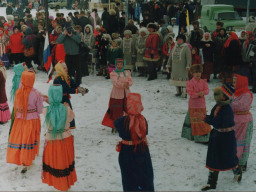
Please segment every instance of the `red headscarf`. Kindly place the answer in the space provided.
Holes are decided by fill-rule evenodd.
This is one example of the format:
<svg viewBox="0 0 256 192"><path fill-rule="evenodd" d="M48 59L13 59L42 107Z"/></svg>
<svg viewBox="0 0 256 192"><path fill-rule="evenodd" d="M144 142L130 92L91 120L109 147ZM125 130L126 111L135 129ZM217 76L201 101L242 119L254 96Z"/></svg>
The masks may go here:
<svg viewBox="0 0 256 192"><path fill-rule="evenodd" d="M26 119L27 115L28 99L30 93L33 87L35 79L35 73L33 72L25 71L22 73L21 80L21 84L22 84L20 88L16 91L14 104L15 108L15 113L18 109L18 111L22 111L23 115L23 119Z"/></svg>
<svg viewBox="0 0 256 192"><path fill-rule="evenodd" d="M246 93L250 93L250 94L253 99L253 96L248 87L248 78L245 76L243 76L235 74L234 77L234 78L238 78L236 80L235 91L234 95L237 97L238 97L243 94Z"/></svg>
<svg viewBox="0 0 256 192"><path fill-rule="evenodd" d="M141 140L145 139L147 130L147 124L145 119L143 115L141 115L141 113L143 110L144 109L141 101L141 95L137 93L130 93L127 98L127 111L129 120L129 130L131 134L132 141L137 145Z"/></svg>
<svg viewBox="0 0 256 192"><path fill-rule="evenodd" d="M240 42L238 36L237 37L236 33L233 32L229 32L229 34L231 37L232 38L228 38L225 43L224 45L224 49L225 48L229 47L230 42L233 40L237 40L239 43L240 45Z"/></svg>

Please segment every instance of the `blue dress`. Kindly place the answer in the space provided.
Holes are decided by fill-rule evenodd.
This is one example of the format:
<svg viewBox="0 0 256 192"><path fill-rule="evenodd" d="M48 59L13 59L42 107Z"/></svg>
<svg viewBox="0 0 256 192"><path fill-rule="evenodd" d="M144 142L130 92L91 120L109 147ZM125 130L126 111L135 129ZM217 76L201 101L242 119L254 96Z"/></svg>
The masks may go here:
<svg viewBox="0 0 256 192"><path fill-rule="evenodd" d="M65 102L69 104L71 109L72 109L72 106L70 101L69 94L77 94L78 92L77 87L78 89L78 86L73 79L70 78L70 85L63 79L60 76L55 79L54 80L53 84L56 85L62 85L63 89L63 94L62 103L66 103ZM70 123L70 128L74 129L75 127L75 119L73 119Z"/></svg>
<svg viewBox="0 0 256 192"><path fill-rule="evenodd" d="M137 149L134 153L134 146L130 145L124 145L122 144L121 150L119 154L119 163L121 171L122 179L123 191L154 191L154 186L153 179L154 179L152 163L149 151L148 146L146 146L144 151L140 150L140 146L137 146ZM131 141L131 137L130 132L126 130L124 122L126 117L127 116L125 116L118 119L114 122L115 127L118 132L120 137L125 140L130 141Z"/></svg>
<svg viewBox="0 0 256 192"><path fill-rule="evenodd" d="M213 171L224 171L233 169L237 166L239 161L236 155L237 152L236 145L235 131L233 130L229 132L219 132L218 130L220 129L233 127L235 124L234 119L234 115L232 109L230 105L226 105L221 107L216 116L213 115L218 105L215 105L212 110L210 115L205 118L205 122L213 126L215 128L211 131L210 135L206 163L206 167Z"/></svg>

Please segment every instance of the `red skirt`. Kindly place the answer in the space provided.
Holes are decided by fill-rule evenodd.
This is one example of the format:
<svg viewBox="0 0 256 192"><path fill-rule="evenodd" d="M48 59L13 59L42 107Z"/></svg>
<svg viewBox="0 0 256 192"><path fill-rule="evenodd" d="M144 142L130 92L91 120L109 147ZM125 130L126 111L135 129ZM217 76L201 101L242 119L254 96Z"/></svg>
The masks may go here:
<svg viewBox="0 0 256 192"><path fill-rule="evenodd" d="M209 80L210 79L210 75L213 74L214 70L213 69L213 63L208 61L205 61L204 65L203 63L203 68L202 79L206 79Z"/></svg>
<svg viewBox="0 0 256 192"><path fill-rule="evenodd" d="M62 140L56 140L46 141L46 144L44 149L43 158L43 159L42 182L54 187L55 188L62 191L66 191L77 181L77 177L75 168L74 153L74 142L73 135L69 137Z"/></svg>
<svg viewBox="0 0 256 192"><path fill-rule="evenodd" d="M30 166L35 158L35 156L39 154L40 135L41 125L40 119L25 120L17 118L16 118L13 125L11 133L9 137L7 152L7 163L11 163L19 165Z"/></svg>
<svg viewBox="0 0 256 192"><path fill-rule="evenodd" d="M116 128L114 126L114 121L121 117L123 117L126 112L127 112L126 101L127 100L126 97L123 99L118 99L110 98L109 105L109 107L103 119L102 124L102 125L107 126L112 128Z"/></svg>
<svg viewBox="0 0 256 192"><path fill-rule="evenodd" d="M11 116L8 104L7 102L3 103L0 103L0 122L4 123L11 119Z"/></svg>

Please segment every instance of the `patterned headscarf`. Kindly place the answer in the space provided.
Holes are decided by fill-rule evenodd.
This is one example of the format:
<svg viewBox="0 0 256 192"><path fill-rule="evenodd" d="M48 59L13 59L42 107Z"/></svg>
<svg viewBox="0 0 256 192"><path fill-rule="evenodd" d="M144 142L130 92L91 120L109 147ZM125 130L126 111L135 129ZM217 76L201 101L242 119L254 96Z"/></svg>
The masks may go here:
<svg viewBox="0 0 256 192"><path fill-rule="evenodd" d="M224 45L224 49L225 48L229 47L230 42L233 40L237 40L239 43L240 45L240 41L238 37L235 32L229 32L229 34L231 37L232 38L228 38L225 43Z"/></svg>
<svg viewBox="0 0 256 192"><path fill-rule="evenodd" d="M140 143L138 142L144 139L145 139L147 130L147 124L145 119L143 115L141 115L141 113L144 109L141 100L141 95L137 93L130 93L127 98L127 110L129 121L129 132L130 130L132 140L135 144L136 145Z"/></svg>
<svg viewBox="0 0 256 192"><path fill-rule="evenodd" d="M35 74L34 72L24 71L22 74L21 78L21 82L22 86L16 91L14 105L15 113L17 110L23 113L23 119L26 119L27 115L28 100L29 96L30 93L33 87L35 80Z"/></svg>
<svg viewBox="0 0 256 192"><path fill-rule="evenodd" d="M14 102L14 99L16 91L19 87L20 82L22 73L24 70L25 63L21 63L16 65L15 65L13 69L15 74L14 75L12 81L12 87L10 95L11 93L11 101Z"/></svg>
<svg viewBox="0 0 256 192"><path fill-rule="evenodd" d="M55 71L56 69L57 74L55 78L55 79L59 77L59 76L69 84L70 84L70 78L69 76L64 69L64 65L65 67L66 65L63 61L59 61L55 66Z"/></svg>
<svg viewBox="0 0 256 192"><path fill-rule="evenodd" d="M56 138L56 136L59 132L62 136L63 131L64 131L67 119L67 108L62 104L63 88L61 85L51 85L48 91L49 101L50 104L47 108L47 113L45 119L45 123L49 128L52 132L53 138Z"/></svg>
<svg viewBox="0 0 256 192"><path fill-rule="evenodd" d="M250 93L250 94L253 99L253 96L248 87L248 78L245 76L243 76L235 74L234 77L235 79L236 77L235 91L234 95L237 97L238 97L243 94L246 93Z"/></svg>

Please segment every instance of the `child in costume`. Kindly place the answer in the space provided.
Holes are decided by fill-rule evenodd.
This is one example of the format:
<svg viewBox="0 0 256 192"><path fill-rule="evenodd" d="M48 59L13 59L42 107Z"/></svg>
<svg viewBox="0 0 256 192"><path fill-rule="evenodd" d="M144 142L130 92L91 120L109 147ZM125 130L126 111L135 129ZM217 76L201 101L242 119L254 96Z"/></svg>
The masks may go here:
<svg viewBox="0 0 256 192"><path fill-rule="evenodd" d="M233 170L234 176L234 182L240 182L242 178L242 172L239 166L238 168L239 161L237 157L237 146L236 142L235 133L233 126L235 125L234 118L234 114L230 105L231 100L230 98L233 91L231 86L227 84L225 86L216 88L214 90L214 97L216 104L211 111L211 114L206 116L204 120L206 123L213 126L213 128L210 134L208 149L207 153L206 166L209 170L209 173L207 185L201 188L202 191L206 191L212 189L216 189L219 171Z"/></svg>
<svg viewBox="0 0 256 192"><path fill-rule="evenodd" d="M16 91L14 103L15 119L9 139L8 143L7 154L7 163L11 163L25 166L21 172L24 173L27 171L27 166L30 166L35 158L35 156L39 154L40 134L41 129L40 114L42 113L43 105L43 101L47 101L48 97L43 95L33 87L35 79L35 72L23 71L21 78L21 84L20 88Z"/></svg>
<svg viewBox="0 0 256 192"><path fill-rule="evenodd" d="M7 101L7 99L5 87L7 75L5 67L3 62L0 59L0 124L6 123L9 119L10 121L11 116L9 108Z"/></svg>
<svg viewBox="0 0 256 192"><path fill-rule="evenodd" d="M123 116L126 111L126 98L130 92L130 87L132 86L133 82L131 76L131 72L128 70L124 70L125 68L124 60L119 58L116 62L116 70L112 72L111 72L110 76L113 84L113 86L110 97L109 106L109 107L106 113L102 122L103 125L113 128L111 132L115 132L114 121L119 118Z"/></svg>
<svg viewBox="0 0 256 192"><path fill-rule="evenodd" d="M148 126L147 121L141 113L144 110L141 100L140 94L134 93L130 93L127 98L127 116L122 117L116 120L114 124L119 134L119 137L123 139L121 140L117 146L116 150L119 152L119 163L121 171L122 179L123 191L154 191L154 177L152 163L149 151L148 144L146 136L148 133Z"/></svg>
<svg viewBox="0 0 256 192"><path fill-rule="evenodd" d="M2 28L0 28L0 58L1 60L4 64L7 69L9 69L10 65L7 53L8 53L9 41L9 36L4 33L4 29Z"/></svg>
<svg viewBox="0 0 256 192"><path fill-rule="evenodd" d="M42 182L54 187L55 188L62 191L67 191L77 180L74 157L75 159L74 150L74 140L70 130L70 123L74 118L75 115L67 103L62 104L63 89L61 85L51 85L48 92L49 100L49 106L43 109L43 113L45 117L45 123L47 127L47 132L45 136L45 143L43 155L43 163L42 178Z"/></svg>
<svg viewBox="0 0 256 192"><path fill-rule="evenodd" d="M247 77L238 75L234 75L233 80L233 84L235 88L235 91L232 97L232 101L231 106L234 113L234 117L235 125L233 128L235 131L236 138L237 142L237 156L239 160L239 166L240 164L242 170L245 171L247 167L247 162L249 157L250 149L250 144L252 139L253 129L253 118L251 113L250 112L251 107L253 99L253 95L252 94L248 88L248 81Z"/></svg>
<svg viewBox="0 0 256 192"><path fill-rule="evenodd" d="M19 88L22 72L25 70L28 70L26 69L26 65L25 63L22 63L15 65L13 69L14 71L14 75L12 81L12 87L10 95L11 93L11 101L14 102L15 94L18 88ZM9 135L10 135L14 120L15 120L14 111L14 107L11 114L11 119Z"/></svg>
<svg viewBox="0 0 256 192"><path fill-rule="evenodd" d="M63 103L67 102L72 110L72 106L70 100L71 97L70 94L76 94L80 93L83 95L87 93L86 89L83 88L77 85L75 81L69 77L68 72L67 66L66 65L63 61L59 61L55 66L55 71L56 69L57 74L54 80L53 84L56 85L62 85L63 89L63 94L62 103ZM70 128L73 129L75 129L76 128L75 123L75 119L73 119L70 124Z"/></svg>
<svg viewBox="0 0 256 192"><path fill-rule="evenodd" d="M191 80L187 82L186 88L187 90L187 94L190 96L188 106L189 104L189 109L184 122L181 136L190 140L195 140L195 142L206 143L208 142L211 129L210 125L206 124L202 119L206 114L206 110L205 95L209 95L209 89L206 80L201 79L201 75L203 71L203 69L201 65L192 65L190 69L190 71L193 76Z"/></svg>

